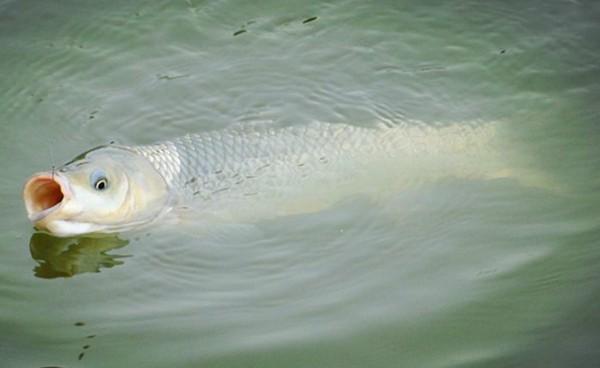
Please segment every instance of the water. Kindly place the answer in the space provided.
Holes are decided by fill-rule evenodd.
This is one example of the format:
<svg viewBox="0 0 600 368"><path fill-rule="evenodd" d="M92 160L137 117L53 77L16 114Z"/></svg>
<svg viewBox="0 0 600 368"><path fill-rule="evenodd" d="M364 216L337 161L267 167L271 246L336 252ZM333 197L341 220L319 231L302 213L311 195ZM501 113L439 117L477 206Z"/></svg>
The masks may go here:
<svg viewBox="0 0 600 368"><path fill-rule="evenodd" d="M0 137L0 201L0 355L3 367L196 367L200 366L323 367L508 367L597 367L600 363L600 271L600 195L600 136L598 103L600 95L600 4L590 1L466 1L418 3L339 1L292 5L274 1L252 2L190 0L155 2L64 2L0 1ZM113 140L126 144L138 144L239 123L266 121L285 126L321 121L368 125L416 120L435 126L464 121L502 121L509 127L507 156L519 166L542 174L550 185L526 185L509 178L490 180L452 178L405 189L383 202L355 196L319 212L265 220L253 225L230 224L204 235L170 227L106 238L55 239L33 231L27 222L20 194L22 183L31 173L58 165L90 147Z"/></svg>

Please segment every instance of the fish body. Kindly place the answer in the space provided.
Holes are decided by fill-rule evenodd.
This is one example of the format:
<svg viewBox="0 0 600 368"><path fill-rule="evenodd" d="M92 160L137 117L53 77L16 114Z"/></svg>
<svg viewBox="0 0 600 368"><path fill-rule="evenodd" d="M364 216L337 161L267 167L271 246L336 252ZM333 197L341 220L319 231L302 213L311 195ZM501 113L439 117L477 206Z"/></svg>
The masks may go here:
<svg viewBox="0 0 600 368"><path fill-rule="evenodd" d="M119 232L149 224L178 208L192 209L196 215L238 221L317 210L355 193L378 193L385 190L446 177L485 177L495 170L491 164L492 141L496 131L493 124L465 124L434 128L418 124L366 128L343 124L314 123L303 126L279 127L259 123L233 126L225 129L187 135L150 145L131 146L109 145L88 151L58 169L54 176L47 173L36 174L25 185L24 198L29 217L36 227L59 236L67 236L98 232L105 233Z"/></svg>

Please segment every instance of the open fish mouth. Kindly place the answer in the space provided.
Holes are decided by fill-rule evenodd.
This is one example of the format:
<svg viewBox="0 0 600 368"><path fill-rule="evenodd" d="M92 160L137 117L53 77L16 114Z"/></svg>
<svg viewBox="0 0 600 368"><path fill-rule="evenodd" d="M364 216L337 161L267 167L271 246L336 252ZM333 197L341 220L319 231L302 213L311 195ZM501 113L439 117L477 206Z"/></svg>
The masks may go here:
<svg viewBox="0 0 600 368"><path fill-rule="evenodd" d="M70 194L65 180L56 174L44 173L39 173L30 178L24 186L23 196L29 220L35 223L43 219L61 207Z"/></svg>

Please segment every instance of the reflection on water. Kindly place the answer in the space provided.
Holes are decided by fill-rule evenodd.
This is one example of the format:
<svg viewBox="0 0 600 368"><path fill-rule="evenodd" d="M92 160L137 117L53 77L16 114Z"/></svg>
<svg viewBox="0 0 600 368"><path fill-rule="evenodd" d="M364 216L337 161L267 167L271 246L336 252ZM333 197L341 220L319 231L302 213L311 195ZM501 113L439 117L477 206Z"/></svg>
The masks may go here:
<svg viewBox="0 0 600 368"><path fill-rule="evenodd" d="M34 233L30 240L30 248L31 256L38 264L34 269L35 277L46 278L71 277L81 273L100 272L100 268L110 268L124 264L123 259L129 255L123 255L107 254L108 251L124 247L130 241L121 239L115 236L107 237L81 237L59 238L43 233Z"/></svg>

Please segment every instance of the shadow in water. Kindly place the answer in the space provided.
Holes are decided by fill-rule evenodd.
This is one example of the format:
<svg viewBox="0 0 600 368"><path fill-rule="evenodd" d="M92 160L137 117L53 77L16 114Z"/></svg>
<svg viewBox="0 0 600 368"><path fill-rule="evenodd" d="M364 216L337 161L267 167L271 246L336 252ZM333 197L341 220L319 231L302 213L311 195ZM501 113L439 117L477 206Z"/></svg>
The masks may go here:
<svg viewBox="0 0 600 368"><path fill-rule="evenodd" d="M108 251L124 247L130 241L121 239L116 236L106 237L81 237L59 238L43 233L34 233L30 240L30 252L32 257L38 264L33 270L36 277L47 278L72 277L80 273L99 272L103 268L110 268L123 264L123 258L130 257L126 255L117 255L107 254Z"/></svg>

